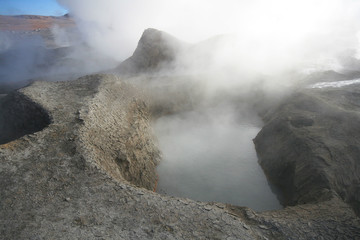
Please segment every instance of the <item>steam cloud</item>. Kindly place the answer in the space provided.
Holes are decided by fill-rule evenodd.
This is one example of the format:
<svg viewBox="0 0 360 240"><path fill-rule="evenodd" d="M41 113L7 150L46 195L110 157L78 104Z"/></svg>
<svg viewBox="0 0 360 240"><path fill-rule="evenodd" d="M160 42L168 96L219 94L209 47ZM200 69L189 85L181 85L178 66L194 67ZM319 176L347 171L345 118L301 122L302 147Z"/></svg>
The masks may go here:
<svg viewBox="0 0 360 240"><path fill-rule="evenodd" d="M0 32L0 93L5 93L11 90L25 86L31 81L40 79L49 81L62 80L73 80L83 75L113 68L119 63L115 60L97 51L97 48L91 48L79 37L76 29L65 29L55 25L51 30L42 30L47 37L31 32L20 33L12 32ZM48 42L47 36L54 39ZM53 42L49 47L49 42Z"/></svg>
<svg viewBox="0 0 360 240"><path fill-rule="evenodd" d="M272 1L260 0L213 0L209 1L203 0L192 1L188 0L177 1L157 0L148 1L144 0L109 0L100 2L95 0L59 0L58 2L69 9L71 14L75 17L83 35L90 45L99 51L119 60L123 60L131 55L141 34L145 29L150 27L162 30L188 42L195 43L220 34L234 34L237 39L228 51L218 50L217 62L223 62L224 58L231 58L231 62L237 61L236 66L248 71L259 71L263 73L283 71L296 67L341 69L343 63L339 61L339 57L352 48L355 55L359 45L358 37L360 14L360 2L355 0L276 0Z"/></svg>
<svg viewBox="0 0 360 240"><path fill-rule="evenodd" d="M268 90L291 84L288 78L295 78L293 72L308 72L332 69L338 71L358 69L360 25L360 2L355 0L276 0L272 1L260 0L199 0L195 1L185 0L178 1L158 0L108 0L104 1L90 0L57 0L60 4L69 9L70 15L75 18L81 36L73 40L73 33L55 26L52 31L58 46L76 46L61 56L61 60L53 66L44 68L47 63L47 54L38 46L45 46L41 39L33 39L15 43L4 34L0 34L0 54L10 49L22 48L18 55L11 53L11 58L2 56L1 81L19 81L25 78L48 77L73 72L73 78L80 75L113 68L121 61L131 56L143 31L148 28L154 28L167 32L184 41L191 43L203 42L200 50L187 54L179 53L175 68L182 74L206 74L207 84L210 92L222 88L230 88L247 85L262 78L264 87ZM209 41L204 41L214 36L219 36ZM207 63L203 64L204 52Z"/></svg>

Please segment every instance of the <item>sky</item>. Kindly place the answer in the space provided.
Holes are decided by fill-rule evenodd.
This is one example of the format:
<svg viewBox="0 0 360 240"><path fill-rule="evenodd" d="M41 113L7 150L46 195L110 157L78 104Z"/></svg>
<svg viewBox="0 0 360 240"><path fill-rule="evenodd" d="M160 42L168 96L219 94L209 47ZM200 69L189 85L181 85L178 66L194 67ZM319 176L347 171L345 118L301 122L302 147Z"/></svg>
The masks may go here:
<svg viewBox="0 0 360 240"><path fill-rule="evenodd" d="M0 0L0 15L37 15L54 16L58 16L66 14L68 10L66 10L58 4L56 0Z"/></svg>

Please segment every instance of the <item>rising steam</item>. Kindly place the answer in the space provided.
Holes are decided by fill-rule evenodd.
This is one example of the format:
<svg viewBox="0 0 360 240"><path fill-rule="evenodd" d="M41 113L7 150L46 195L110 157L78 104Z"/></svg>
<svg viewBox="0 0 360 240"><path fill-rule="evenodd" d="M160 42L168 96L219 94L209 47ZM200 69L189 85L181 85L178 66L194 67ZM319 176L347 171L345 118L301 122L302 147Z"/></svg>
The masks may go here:
<svg viewBox="0 0 360 240"><path fill-rule="evenodd" d="M261 82L263 89L276 91L284 85L291 85L297 74L331 69L337 71L358 70L359 63L360 2L355 0L278 0L271 1L263 0L199 0L195 1L185 0L178 1L158 0L108 0L104 1L90 0L58 0L59 3L68 9L70 14L76 21L80 36L74 37L74 33L56 26L52 30L57 46L72 46L72 48L49 52L45 49L46 45L43 40L37 37L32 37L21 42L10 38L5 33L0 33L0 60L2 64L0 68L0 83L21 81L41 77L46 79L63 80L72 79L82 75L113 68L123 60L131 56L143 31L148 28L155 28L166 32L186 42L193 44L201 43L199 47L185 53L179 51L173 69L177 70L176 74L204 75L210 92L215 91L219 88L230 88L247 85ZM50 60L51 67L48 59L56 59L60 61Z"/></svg>
<svg viewBox="0 0 360 240"><path fill-rule="evenodd" d="M251 72L255 71L267 74L297 68L334 69L338 70L345 67L338 58L353 49L351 53L354 57L359 46L358 39L360 12L360 2L355 0L276 0L272 1L262 0L213 0L209 1L203 0L192 1L188 0L177 1L159 0L148 1L144 0L109 0L100 2L95 0L59 0L60 4L64 5L76 19L84 37L91 46L99 51L119 60L123 60L131 55L142 32L149 27L160 29L188 42L195 43L220 34L233 34L237 40L231 43L230 49L217 49L216 61L224 64L224 57L239 69Z"/></svg>

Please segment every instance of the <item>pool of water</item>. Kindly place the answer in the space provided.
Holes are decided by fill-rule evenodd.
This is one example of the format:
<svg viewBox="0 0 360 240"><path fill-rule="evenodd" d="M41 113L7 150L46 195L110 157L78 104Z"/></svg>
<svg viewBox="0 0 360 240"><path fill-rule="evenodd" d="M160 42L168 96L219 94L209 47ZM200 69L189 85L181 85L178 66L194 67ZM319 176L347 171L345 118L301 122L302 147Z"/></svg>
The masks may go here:
<svg viewBox="0 0 360 240"><path fill-rule="evenodd" d="M163 156L162 161L158 167L159 180L157 190L160 193L203 201L215 201L250 207L258 211L282 208L279 201L272 191L262 170L257 161L257 157L252 140L260 130L258 126L259 119L244 120L222 113L198 112L194 111L159 118L156 122L154 127Z"/></svg>

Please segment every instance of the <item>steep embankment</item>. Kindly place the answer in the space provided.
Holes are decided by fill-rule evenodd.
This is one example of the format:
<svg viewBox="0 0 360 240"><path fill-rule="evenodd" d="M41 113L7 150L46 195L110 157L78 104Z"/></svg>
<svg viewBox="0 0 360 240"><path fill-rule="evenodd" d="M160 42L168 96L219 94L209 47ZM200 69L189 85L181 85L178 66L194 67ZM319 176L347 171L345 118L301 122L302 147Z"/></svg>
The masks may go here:
<svg viewBox="0 0 360 240"><path fill-rule="evenodd" d="M285 204L290 205L318 202L328 199L335 195L339 196L346 202L352 205L358 214L360 209L360 127L360 87L356 85L339 88L307 89L299 91L283 101L278 107L268 112L264 117L265 125L254 141L260 158L260 163L271 180L280 187L286 195Z"/></svg>

